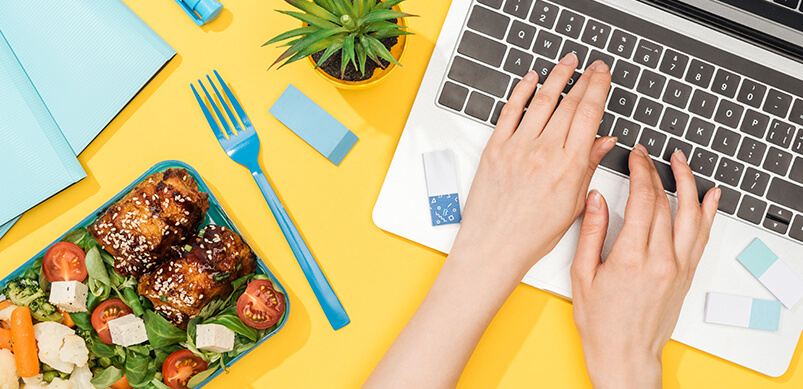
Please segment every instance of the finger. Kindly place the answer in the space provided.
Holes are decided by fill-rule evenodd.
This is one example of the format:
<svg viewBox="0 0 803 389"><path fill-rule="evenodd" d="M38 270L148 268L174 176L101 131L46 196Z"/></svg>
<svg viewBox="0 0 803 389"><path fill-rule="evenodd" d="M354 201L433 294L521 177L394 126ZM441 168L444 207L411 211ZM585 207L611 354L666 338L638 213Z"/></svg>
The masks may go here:
<svg viewBox="0 0 803 389"><path fill-rule="evenodd" d="M587 173L583 187L583 191L587 190L591 180L600 162L615 145L618 139L617 137L611 137L607 136L596 139L589 154L589 161L587 171Z"/></svg>
<svg viewBox="0 0 803 389"><path fill-rule="evenodd" d="M564 88L576 69L578 62L577 56L573 53L569 53L554 67L549 76L535 95L521 124L518 131L513 135L534 139L539 136L549 121L555 109L558 100Z"/></svg>
<svg viewBox="0 0 803 389"><path fill-rule="evenodd" d="M536 89L538 80L538 76L534 71L530 71L525 76L516 86L513 91L510 98L501 111L492 139L504 141L509 139L513 134L520 123L522 115L527 103Z"/></svg>
<svg viewBox="0 0 803 389"><path fill-rule="evenodd" d="M679 150L671 156L671 163L672 169L677 185L678 210L675 219L673 230L674 243L676 252L681 261L687 261L697 241L701 218L701 212L695 179L693 174L682 151Z"/></svg>
<svg viewBox="0 0 803 389"><path fill-rule="evenodd" d="M621 235L627 236L636 248L646 248L653 221L656 198L650 164L642 147L635 147L629 157L630 181L629 196L625 210L624 224Z"/></svg>
<svg viewBox="0 0 803 389"><path fill-rule="evenodd" d="M604 113L605 105L610 87L611 83L611 75L608 66L603 62L598 60L595 64L597 64L589 80L589 84L573 118L566 142L566 147L571 151L576 151L578 155L587 155L593 144L595 135L599 128Z"/></svg>
<svg viewBox="0 0 803 389"><path fill-rule="evenodd" d="M567 136L578 108L589 85L591 77L595 74L594 70L598 64L595 62L588 68L572 87L570 91L561 102L554 112L552 117L541 135L559 140L561 144L565 144Z"/></svg>
<svg viewBox="0 0 803 389"><path fill-rule="evenodd" d="M636 146L643 151L648 164L650 168L653 186L656 196L653 219L651 228L649 241L659 244L658 249L672 250L672 219L671 210L666 192L653 160L649 155L645 147L640 144Z"/></svg>
<svg viewBox="0 0 803 389"><path fill-rule="evenodd" d="M601 252L606 238L609 218L608 209L605 199L598 191L592 190L588 196L580 232L580 237L578 243L577 250L571 268L572 287L588 285L594 278L597 269L601 263Z"/></svg>
<svg viewBox="0 0 803 389"><path fill-rule="evenodd" d="M698 239L692 251L689 266L690 270L689 275L690 279L693 277L709 239L710 233L717 211L721 194L721 188L712 188L707 193L702 203L702 216L698 235Z"/></svg>

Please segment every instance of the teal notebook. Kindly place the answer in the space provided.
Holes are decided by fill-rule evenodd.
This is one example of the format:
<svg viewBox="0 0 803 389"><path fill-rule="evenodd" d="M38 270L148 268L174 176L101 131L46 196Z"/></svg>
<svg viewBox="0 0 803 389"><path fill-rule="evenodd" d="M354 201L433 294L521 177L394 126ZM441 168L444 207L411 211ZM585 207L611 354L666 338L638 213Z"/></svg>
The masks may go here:
<svg viewBox="0 0 803 389"><path fill-rule="evenodd" d="M1 237L22 213L86 176L75 158L175 54L174 50L120 0L26 0L22 1L0 1L0 120L0 233Z"/></svg>

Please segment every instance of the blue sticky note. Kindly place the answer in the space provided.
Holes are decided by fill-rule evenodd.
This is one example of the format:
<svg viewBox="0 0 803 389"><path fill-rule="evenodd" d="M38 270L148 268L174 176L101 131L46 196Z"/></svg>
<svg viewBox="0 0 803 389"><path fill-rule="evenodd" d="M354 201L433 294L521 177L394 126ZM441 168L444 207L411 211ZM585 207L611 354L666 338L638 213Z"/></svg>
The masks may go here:
<svg viewBox="0 0 803 389"><path fill-rule="evenodd" d="M737 260L752 274L757 278L760 278L770 267L774 263L778 260L778 256L757 237L742 253L738 255Z"/></svg>
<svg viewBox="0 0 803 389"><path fill-rule="evenodd" d="M270 109L269 112L292 131L334 164L339 165L358 140L357 136L294 86L290 84L280 97Z"/></svg>
<svg viewBox="0 0 803 389"><path fill-rule="evenodd" d="M433 226L453 224L461 223L461 217L458 193L453 194L451 194L436 196L430 196L430 211Z"/></svg>
<svg viewBox="0 0 803 389"><path fill-rule="evenodd" d="M771 331L777 331L779 326L780 316L782 304L778 301L772 301L756 299L752 299L752 306L750 315L749 328Z"/></svg>

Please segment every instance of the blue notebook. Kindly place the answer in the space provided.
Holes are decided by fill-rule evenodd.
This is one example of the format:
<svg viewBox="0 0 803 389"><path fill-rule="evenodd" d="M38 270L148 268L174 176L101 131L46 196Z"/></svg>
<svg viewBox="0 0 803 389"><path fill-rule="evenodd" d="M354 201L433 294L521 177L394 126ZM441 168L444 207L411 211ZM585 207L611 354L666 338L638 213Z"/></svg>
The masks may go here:
<svg viewBox="0 0 803 389"><path fill-rule="evenodd" d="M0 1L0 92L0 198L0 237L22 213L86 176L76 157L176 53L173 49L120 0L27 0L23 1Z"/></svg>

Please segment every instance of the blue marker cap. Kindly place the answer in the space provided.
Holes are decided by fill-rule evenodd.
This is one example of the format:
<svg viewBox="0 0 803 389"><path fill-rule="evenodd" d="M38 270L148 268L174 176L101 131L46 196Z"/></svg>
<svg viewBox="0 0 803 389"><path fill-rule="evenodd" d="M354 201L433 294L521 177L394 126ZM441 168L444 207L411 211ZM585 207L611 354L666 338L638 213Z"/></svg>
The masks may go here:
<svg viewBox="0 0 803 389"><path fill-rule="evenodd" d="M212 21L219 15L223 7L222 3L216 0L175 0L193 21L199 26L203 25Z"/></svg>

